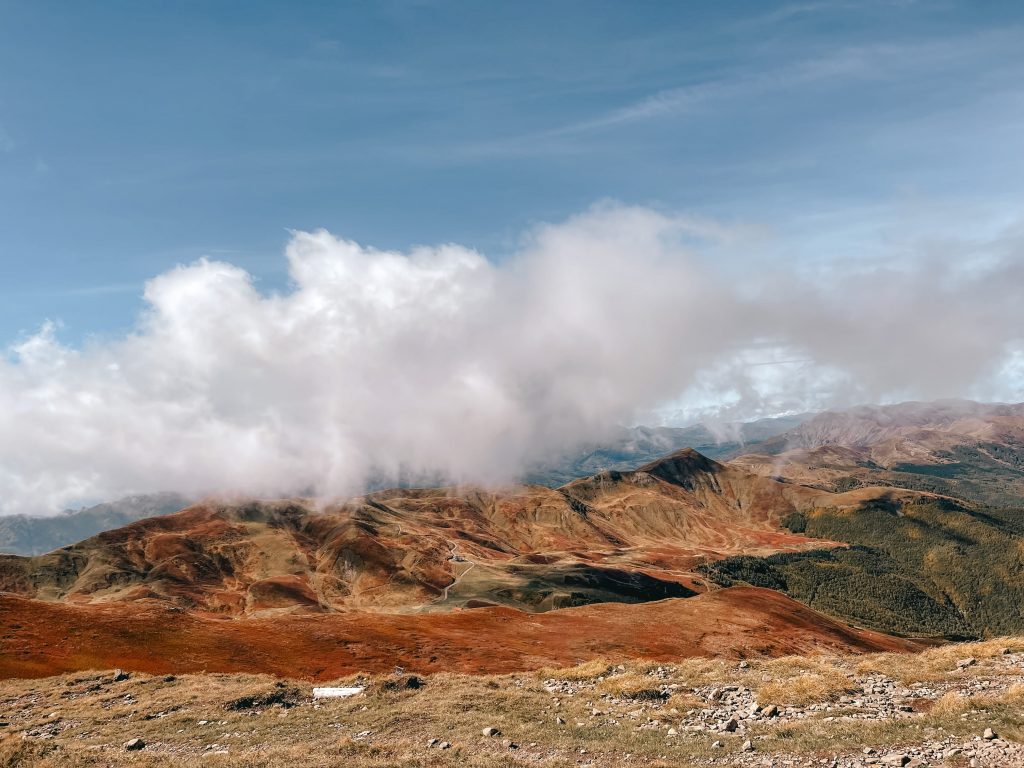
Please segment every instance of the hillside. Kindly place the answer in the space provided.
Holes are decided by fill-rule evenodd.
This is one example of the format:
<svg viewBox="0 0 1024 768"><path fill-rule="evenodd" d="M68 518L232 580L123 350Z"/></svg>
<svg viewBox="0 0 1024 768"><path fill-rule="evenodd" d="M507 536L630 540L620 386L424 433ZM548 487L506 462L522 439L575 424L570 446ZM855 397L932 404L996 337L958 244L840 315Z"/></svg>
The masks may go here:
<svg viewBox="0 0 1024 768"><path fill-rule="evenodd" d="M534 611L605 601L634 602L691 595L703 588L693 569L705 561L735 554L767 554L821 545L780 527L786 517L822 506L859 506L874 498L897 498L901 493L885 490L855 498L794 486L723 465L687 449L631 472L607 472L554 489L527 485L494 491L471 487L440 489L399 489L369 494L320 510L300 500L238 504L201 503L178 513L137 522L45 555L28 558L0 556L0 589L38 599L80 603L155 600L219 614L237 615L286 610L318 612L352 609L409 611L498 604Z"/></svg>
<svg viewBox="0 0 1024 768"><path fill-rule="evenodd" d="M993 506L1019 506L1024 496L1024 405L986 404L967 401L941 401L932 403L907 403L885 406L863 406L849 410L822 413L781 434L745 446L730 458L730 463L758 473L835 491L873 485L885 485L927 491Z"/></svg>
<svg viewBox="0 0 1024 768"><path fill-rule="evenodd" d="M0 595L0 610L6 621L0 637L0 677L38 677L76 670L117 667L154 673L213 672L261 672L324 681L361 671L383 673L397 666L416 672L504 673L572 663L609 654L624 658L675 660L696 656L741 658L814 652L905 650L923 647L918 643L849 627L774 591L744 588L718 590L687 599L673 599L634 605L611 603L564 609L533 615L502 607L415 615L351 612L315 615L276 615L227 621L159 604L63 604Z"/></svg>
<svg viewBox="0 0 1024 768"><path fill-rule="evenodd" d="M882 505L853 512L822 508L786 521L792 530L828 541L839 540L854 547L778 554L764 558L743 556L709 564L702 570L719 585L748 584L776 589L830 615L885 632L916 636L977 637L1024 632L1024 509L974 509L943 499L888 508Z"/></svg>

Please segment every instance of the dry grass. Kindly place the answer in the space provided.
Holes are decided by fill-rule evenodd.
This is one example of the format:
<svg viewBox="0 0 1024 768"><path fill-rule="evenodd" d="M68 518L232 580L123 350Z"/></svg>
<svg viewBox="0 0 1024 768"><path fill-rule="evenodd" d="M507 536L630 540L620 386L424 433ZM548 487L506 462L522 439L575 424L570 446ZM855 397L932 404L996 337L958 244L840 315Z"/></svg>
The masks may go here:
<svg viewBox="0 0 1024 768"><path fill-rule="evenodd" d="M576 681L590 680L607 674L612 670L613 664L604 658L598 658L569 667L561 668L543 668L536 673L539 678L553 678L561 680Z"/></svg>
<svg viewBox="0 0 1024 768"><path fill-rule="evenodd" d="M1003 655L1007 651L1015 652L1024 649L1024 645L1019 638L1013 639L1002 639L965 644L952 644L929 649L918 654L874 654L866 656L856 665L857 672L863 674L883 674L907 684L934 682L958 674L973 674L975 670L958 671L957 661L969 656L981 661Z"/></svg>
<svg viewBox="0 0 1024 768"><path fill-rule="evenodd" d="M781 706L806 706L812 704L833 701L848 693L855 692L858 688L854 681L841 672L834 670L823 670L815 672L804 672L792 677L771 679L757 687L758 701L763 704L775 704Z"/></svg>
<svg viewBox="0 0 1024 768"><path fill-rule="evenodd" d="M393 690L383 684L392 677L363 677L368 692L356 698L313 703L307 683L255 675L184 675L170 681L160 676L134 675L125 682L111 683L109 674L69 675L41 680L0 681L0 720L10 721L11 735L0 741L0 768L109 765L113 768L179 768L199 764L213 768L311 768L327 764L363 768L470 765L481 768L523 768L540 764L550 768L579 765L581 748L595 765L687 766L736 753L745 738L754 738L759 753L816 756L874 746L920 743L930 730L967 738L990 726L1009 739L1024 736L1024 684L995 693L948 694L912 717L879 721L825 720L815 715L799 721L754 721L745 735L681 731L667 739L666 727L678 725L687 712L707 705L689 689L701 686L743 685L755 690L759 703L798 706L831 700L854 687L855 670L902 674L909 678L969 682L970 676L995 671L991 658L1016 645L1004 641L935 649L912 656L831 657L813 656L751 661L741 668L735 660L693 659L670 665L638 662L616 666L602 658L571 668L507 676L431 675L422 688ZM550 694L542 684L549 677L575 681L576 695ZM521 746L515 751L481 735L483 726L495 726ZM642 695L665 684L678 686L667 701ZM143 752L126 753L120 745L137 736L148 744ZM966 670L956 670L956 661L969 655L980 661ZM452 743L450 750L427 749L431 737ZM661 721L660 728L636 728L650 717ZM622 700L639 696L637 703L600 699L604 693ZM295 707L284 693L298 688ZM709 747L714 738L725 743L718 751ZM21 739L24 731L36 731L36 738ZM594 716L593 709L616 711ZM37 736L51 727L50 739ZM228 755L210 754L223 746Z"/></svg>
<svg viewBox="0 0 1024 768"><path fill-rule="evenodd" d="M628 671L623 673L612 675L600 681L596 687L599 692L611 694L615 696L629 698L656 698L659 694L659 681L646 674L633 671Z"/></svg>

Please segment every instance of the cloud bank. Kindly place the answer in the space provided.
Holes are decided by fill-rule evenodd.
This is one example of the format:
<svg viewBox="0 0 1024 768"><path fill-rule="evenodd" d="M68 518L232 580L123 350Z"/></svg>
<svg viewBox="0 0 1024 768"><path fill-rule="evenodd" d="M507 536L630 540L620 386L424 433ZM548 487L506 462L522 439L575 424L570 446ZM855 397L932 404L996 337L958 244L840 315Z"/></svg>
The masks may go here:
<svg viewBox="0 0 1024 768"><path fill-rule="evenodd" d="M295 232L285 252L292 284L283 294L261 294L247 272L227 262L204 260L160 274L146 285L147 308L131 335L74 349L61 343L52 324L10 348L0 363L0 513L48 513L76 503L156 490L335 496L357 492L370 482L429 477L489 483L513 481L525 466L599 439L615 425L671 415L678 420L706 412L735 418L895 397L981 396L1008 399L1021 395L1024 265L1024 238L1011 231L990 242L926 247L897 262L809 276L723 266L724 255L758 247L747 232L709 222L632 207L602 205L567 221L534 229L516 254L498 264L458 244L417 248L405 253L378 251L323 232Z"/></svg>

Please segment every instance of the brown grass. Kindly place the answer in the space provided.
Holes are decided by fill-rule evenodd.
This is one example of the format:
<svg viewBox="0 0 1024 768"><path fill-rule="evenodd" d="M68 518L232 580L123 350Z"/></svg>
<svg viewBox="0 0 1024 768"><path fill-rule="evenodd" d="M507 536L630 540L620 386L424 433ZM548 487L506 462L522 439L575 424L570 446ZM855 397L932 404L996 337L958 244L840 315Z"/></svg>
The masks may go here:
<svg viewBox="0 0 1024 768"><path fill-rule="evenodd" d="M610 676L599 682L596 687L598 691L621 697L632 698L648 696L652 698L658 694L660 681L648 675L632 671L628 671L623 673Z"/></svg>
<svg viewBox="0 0 1024 768"><path fill-rule="evenodd" d="M424 688L391 690L383 684L393 676L363 677L367 693L352 699L312 702L309 683L260 675L197 674L172 679L139 674L115 684L107 673L86 673L45 679L0 681L0 720L9 721L10 736L0 739L0 768L109 766L113 768L180 768L199 764L216 768L306 768L336 764L353 768L478 766L482 768L523 768L540 764L550 768L567 768L588 760L599 766L686 766L735 755L744 738L754 738L758 753L818 757L839 752L858 753L861 747L920 743L929 730L968 739L990 726L1009 739L1024 737L1024 683L996 693L978 693L966 688L972 676L995 671L990 659L1001 654L1006 641L951 647L905 657L806 656L752 661L743 668L728 659L694 659L673 665L639 662L616 666L606 659L538 674L478 676L449 673L426 676ZM801 721L752 721L746 734L665 733L692 709L705 707L704 699L691 693L692 686L739 684L753 688L761 704L798 705L827 701L852 688L856 668L891 669L915 678L939 675L965 689L939 698L929 710L906 718L881 721L828 721L813 715ZM624 700L665 683L679 686L667 701L614 702L602 693ZM575 681L576 696L552 695L542 685L546 676ZM301 692L294 707L288 701L275 703L275 694L295 688ZM121 745L136 736L148 743L142 752L125 752ZM52 738L20 738L25 731L53 728ZM980 659L977 665L957 672L955 660L968 656ZM450 750L427 749L431 737L451 742ZM499 727L503 738L482 738L483 726ZM227 747L228 755L205 755L214 743ZM639 729L649 718L662 721L657 728ZM518 742L518 751L502 745L504 737ZM724 741L722 749L710 749L713 739Z"/></svg>
<svg viewBox="0 0 1024 768"><path fill-rule="evenodd" d="M815 672L803 672L793 677L777 678L758 686L757 691L758 701L763 704L775 704L781 706L806 706L812 704L833 701L846 694L857 690L857 686L848 676L834 670Z"/></svg>
<svg viewBox="0 0 1024 768"><path fill-rule="evenodd" d="M552 678L560 680L576 681L589 680L608 674L614 665L605 658L597 658L592 660L568 667L556 668L543 668L536 673L539 678Z"/></svg>
<svg viewBox="0 0 1024 768"><path fill-rule="evenodd" d="M931 682L948 678L952 675L974 674L977 670L958 671L957 661L971 656L980 662L1003 655L1007 650L1012 652L1024 650L1024 645L1019 638L1011 639L1003 638L967 644L951 644L929 649L917 654L882 653L864 656L856 666L857 672L863 674L875 673L886 675L907 684Z"/></svg>

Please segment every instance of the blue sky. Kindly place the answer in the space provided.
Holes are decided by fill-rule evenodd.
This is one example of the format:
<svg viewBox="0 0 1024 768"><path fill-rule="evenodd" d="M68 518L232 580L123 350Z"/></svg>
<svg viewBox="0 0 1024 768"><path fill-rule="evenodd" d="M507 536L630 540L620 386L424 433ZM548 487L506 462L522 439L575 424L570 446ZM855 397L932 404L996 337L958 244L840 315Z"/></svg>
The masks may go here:
<svg viewBox="0 0 1024 768"><path fill-rule="evenodd" d="M913 2L416 2L340 3L230 2L0 2L0 344L36 331L46 319L59 320L64 340L115 334L132 325L145 279L206 254L245 267L270 291L286 282L282 251L290 230L319 228L381 248L456 241L500 261L537 222L559 221L605 198L758 226L787 235L758 257L766 270L779 261L857 258L905 221L983 234L1019 218L1024 189L1024 12L1019 3Z"/></svg>

